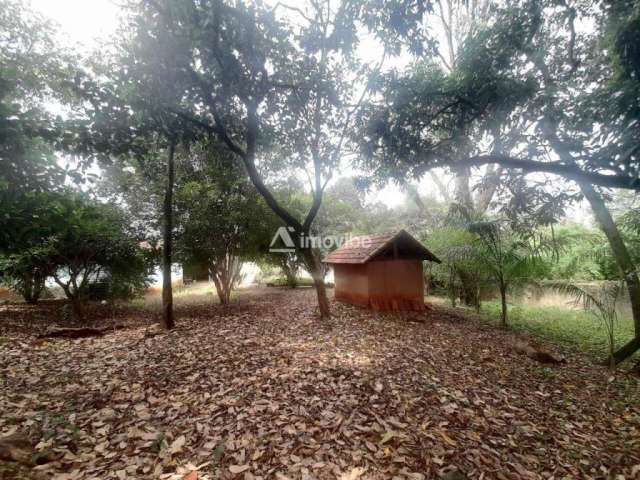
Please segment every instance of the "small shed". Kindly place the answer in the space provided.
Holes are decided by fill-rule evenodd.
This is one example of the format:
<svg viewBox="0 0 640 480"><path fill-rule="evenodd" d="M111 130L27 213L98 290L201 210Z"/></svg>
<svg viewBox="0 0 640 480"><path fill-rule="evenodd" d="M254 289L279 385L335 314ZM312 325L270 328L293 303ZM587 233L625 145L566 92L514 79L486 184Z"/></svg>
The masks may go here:
<svg viewBox="0 0 640 480"><path fill-rule="evenodd" d="M425 309L424 296L423 260L441 263L439 259L417 240L405 231L392 233L354 237L322 260L334 267L335 299L377 310L421 310Z"/></svg>

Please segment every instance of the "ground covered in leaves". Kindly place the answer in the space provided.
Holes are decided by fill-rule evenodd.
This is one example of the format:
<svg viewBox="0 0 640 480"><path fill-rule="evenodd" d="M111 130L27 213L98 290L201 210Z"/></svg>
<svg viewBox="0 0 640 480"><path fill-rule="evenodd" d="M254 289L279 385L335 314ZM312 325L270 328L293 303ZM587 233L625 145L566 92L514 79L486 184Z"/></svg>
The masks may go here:
<svg viewBox="0 0 640 480"><path fill-rule="evenodd" d="M33 469L33 478L79 479L198 478L356 479L361 478L486 478L511 479L558 478L637 478L640 474L640 407L638 379L623 373L615 377L585 357L571 355L563 366L545 366L512 350L513 335L438 307L423 315L383 315L335 304L331 330L317 323L313 291L272 289L243 297L233 307L193 306L182 309L177 329L162 334L140 323L151 320L149 315L99 338L42 340L26 333L26 323L14 329L6 306L0 317L0 436L22 431L31 437L44 464ZM142 315L137 311L126 311L120 315Z"/></svg>

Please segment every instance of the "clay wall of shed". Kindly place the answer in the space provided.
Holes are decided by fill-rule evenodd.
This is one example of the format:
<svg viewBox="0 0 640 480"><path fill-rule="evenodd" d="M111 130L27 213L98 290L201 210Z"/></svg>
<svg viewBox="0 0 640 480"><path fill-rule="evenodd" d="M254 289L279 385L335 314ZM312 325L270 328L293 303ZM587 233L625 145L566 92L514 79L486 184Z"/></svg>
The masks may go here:
<svg viewBox="0 0 640 480"><path fill-rule="evenodd" d="M424 310L424 293L422 260L374 260L366 264L367 268L369 305L375 310Z"/></svg>
<svg viewBox="0 0 640 480"><path fill-rule="evenodd" d="M369 306L369 296L368 285L367 264L334 264L334 294L336 299L363 306Z"/></svg>

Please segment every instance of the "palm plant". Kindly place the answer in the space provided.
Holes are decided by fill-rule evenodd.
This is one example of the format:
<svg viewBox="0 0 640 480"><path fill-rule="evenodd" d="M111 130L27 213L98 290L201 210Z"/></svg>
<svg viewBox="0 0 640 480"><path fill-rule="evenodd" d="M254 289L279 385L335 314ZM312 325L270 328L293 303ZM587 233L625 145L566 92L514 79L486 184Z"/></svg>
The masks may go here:
<svg viewBox="0 0 640 480"><path fill-rule="evenodd" d="M599 287L591 288L568 282L552 282L551 285L560 291L573 297L575 305L580 306L600 321L606 331L609 355L609 365L612 370L615 368L616 362L614 357L615 349L615 332L617 321L617 312L616 307L625 290L624 282L620 281L604 281L599 283Z"/></svg>
<svg viewBox="0 0 640 480"><path fill-rule="evenodd" d="M530 281L537 276L538 272L544 268L544 257L555 248L553 241L548 240L541 235L539 236L520 234L509 228L502 221L480 221L467 224L468 230L477 235L485 265L487 267L489 276L497 283L500 293L501 305L501 323L503 327L507 326L508 319L507 292L512 286Z"/></svg>

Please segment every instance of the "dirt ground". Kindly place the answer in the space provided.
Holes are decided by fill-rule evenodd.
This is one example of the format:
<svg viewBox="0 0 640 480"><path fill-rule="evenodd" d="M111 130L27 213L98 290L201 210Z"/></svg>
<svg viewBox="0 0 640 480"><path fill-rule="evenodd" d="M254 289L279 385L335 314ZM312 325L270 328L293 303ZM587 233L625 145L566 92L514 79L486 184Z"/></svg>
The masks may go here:
<svg viewBox="0 0 640 480"><path fill-rule="evenodd" d="M89 313L92 324L121 323L128 327L97 338L44 340L34 337L52 323L66 321L55 301L36 307L6 305L0 307L0 436L22 431L37 444L38 457L50 460L32 470L33 478L79 479L198 478L358 479L373 478L426 479L640 478L640 407L638 379L626 374L612 375L585 357L569 354L567 364L547 367L512 350L514 335L482 324L439 306L421 315L383 315L334 303L331 329L318 323L312 290L261 289L244 292L233 306L185 304L178 307L178 328L166 334L149 327L155 316L142 308L93 306Z"/></svg>

